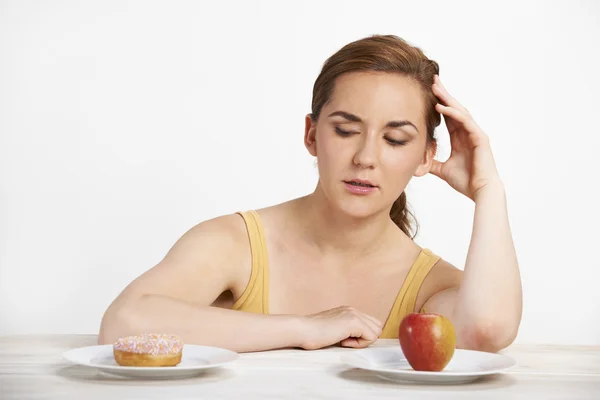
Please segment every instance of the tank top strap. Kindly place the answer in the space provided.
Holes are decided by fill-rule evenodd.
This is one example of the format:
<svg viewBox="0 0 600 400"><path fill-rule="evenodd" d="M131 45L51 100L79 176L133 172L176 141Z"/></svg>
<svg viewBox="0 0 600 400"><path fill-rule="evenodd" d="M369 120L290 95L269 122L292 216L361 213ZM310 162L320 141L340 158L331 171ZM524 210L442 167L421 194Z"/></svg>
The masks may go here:
<svg viewBox="0 0 600 400"><path fill-rule="evenodd" d="M246 288L240 297L234 304L232 309L237 310L265 314L269 314L269 273L266 243L263 227L257 212L253 210L236 212L244 219L247 229L251 251L251 274L250 279Z"/></svg>
<svg viewBox="0 0 600 400"><path fill-rule="evenodd" d="M407 315L415 311L416 301L421 285L432 268L441 257L437 256L428 249L422 249L419 255L411 267L408 274L401 287L390 312L381 334L381 338L394 338L398 337L398 330L401 320Z"/></svg>

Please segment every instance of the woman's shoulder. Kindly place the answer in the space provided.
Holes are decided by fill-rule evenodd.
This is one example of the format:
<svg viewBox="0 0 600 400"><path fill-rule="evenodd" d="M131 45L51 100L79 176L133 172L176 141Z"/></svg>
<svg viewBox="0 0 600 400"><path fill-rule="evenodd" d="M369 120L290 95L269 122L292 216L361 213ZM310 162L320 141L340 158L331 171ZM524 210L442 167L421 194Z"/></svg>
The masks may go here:
<svg viewBox="0 0 600 400"><path fill-rule="evenodd" d="M246 238L246 230L244 221L239 213L230 213L221 215L204 220L191 227L185 234L194 238L208 241L212 244L221 243L225 245L230 245L243 242Z"/></svg>
<svg viewBox="0 0 600 400"><path fill-rule="evenodd" d="M423 254L431 260L433 264L424 282L428 284L432 282L449 281L454 282L462 276L462 271L445 259L436 250L426 246L422 246L414 242L413 242L412 246L419 254Z"/></svg>
<svg viewBox="0 0 600 400"><path fill-rule="evenodd" d="M436 261L423 281L416 300L417 309L420 309L424 303L434 295L443 291L459 287L462 280L463 271L446 260L433 250L427 248L422 249L436 259Z"/></svg>
<svg viewBox="0 0 600 400"><path fill-rule="evenodd" d="M252 214L258 216L258 210L250 209L246 210L241 210L219 216L211 220L205 221L203 230L209 231L225 245L234 247L239 250L245 251L250 249L249 234L250 225L253 224ZM260 223L260 219L255 219L257 225Z"/></svg>
<svg viewBox="0 0 600 400"><path fill-rule="evenodd" d="M186 239L195 242L202 248L207 250L211 249L213 253L220 253L224 250L227 258L239 256L249 258L250 252L249 229L250 224L262 225L265 220L271 221L274 216L279 216L284 208L282 204L268 207L254 209L240 210L226 214L224 214L204 220L191 228L183 235L182 239ZM252 218L253 214L257 219ZM274 219L278 221L279 217Z"/></svg>
<svg viewBox="0 0 600 400"><path fill-rule="evenodd" d="M215 265L231 266L240 265L245 259L249 259L249 246L245 223L242 217L237 213L230 213L221 215L204 220L193 226L181 236L167 254L166 259L173 253L177 258L200 259L204 263Z"/></svg>

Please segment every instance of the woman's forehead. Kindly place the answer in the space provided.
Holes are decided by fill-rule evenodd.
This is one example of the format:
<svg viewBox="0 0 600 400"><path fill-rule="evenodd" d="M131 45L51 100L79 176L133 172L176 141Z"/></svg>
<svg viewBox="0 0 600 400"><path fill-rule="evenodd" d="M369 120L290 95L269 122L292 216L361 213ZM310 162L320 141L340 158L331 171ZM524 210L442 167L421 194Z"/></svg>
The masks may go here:
<svg viewBox="0 0 600 400"><path fill-rule="evenodd" d="M359 116L363 122L378 122L379 119L384 120L409 119L417 125L423 117L423 102L421 89L415 81L399 74L385 73L353 73L340 76L336 81L332 96L326 107L329 112L340 110Z"/></svg>

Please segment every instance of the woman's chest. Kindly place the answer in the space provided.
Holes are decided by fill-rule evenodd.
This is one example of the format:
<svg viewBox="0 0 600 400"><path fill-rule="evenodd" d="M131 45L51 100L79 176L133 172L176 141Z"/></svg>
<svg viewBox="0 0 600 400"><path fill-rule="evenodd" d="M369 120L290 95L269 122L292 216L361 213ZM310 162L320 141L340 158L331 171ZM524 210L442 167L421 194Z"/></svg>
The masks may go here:
<svg viewBox="0 0 600 400"><path fill-rule="evenodd" d="M337 258L328 258L277 249L280 251L271 251L269 259L269 312L273 314L288 314L307 315L342 306L351 306L378 319L383 323L387 318L410 268L410 263L400 258L379 257L347 259Z"/></svg>

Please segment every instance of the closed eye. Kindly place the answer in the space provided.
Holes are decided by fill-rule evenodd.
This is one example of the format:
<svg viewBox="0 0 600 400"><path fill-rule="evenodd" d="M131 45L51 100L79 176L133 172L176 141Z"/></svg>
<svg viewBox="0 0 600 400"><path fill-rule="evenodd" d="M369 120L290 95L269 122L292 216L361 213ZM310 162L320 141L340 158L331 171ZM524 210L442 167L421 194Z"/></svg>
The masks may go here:
<svg viewBox="0 0 600 400"><path fill-rule="evenodd" d="M393 146L401 146L405 145L408 141L398 141L386 138L387 141Z"/></svg>
<svg viewBox="0 0 600 400"><path fill-rule="evenodd" d="M342 130L342 129L336 126L335 129L336 132L341 136L349 136L352 134L356 134L360 132L354 132Z"/></svg>
<svg viewBox="0 0 600 400"><path fill-rule="evenodd" d="M343 130L337 126L336 125L335 130L337 134L343 137L347 137L353 134L358 134L361 132L356 132ZM386 138L386 140L390 145L395 146L401 146L405 145L408 141L405 140L403 141L394 140L389 138Z"/></svg>

